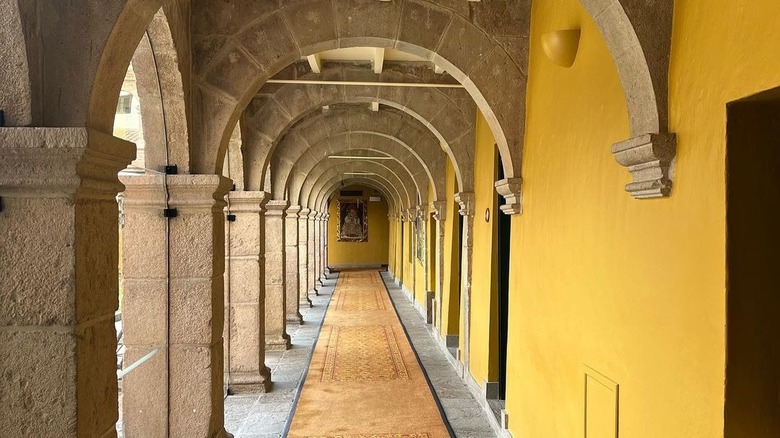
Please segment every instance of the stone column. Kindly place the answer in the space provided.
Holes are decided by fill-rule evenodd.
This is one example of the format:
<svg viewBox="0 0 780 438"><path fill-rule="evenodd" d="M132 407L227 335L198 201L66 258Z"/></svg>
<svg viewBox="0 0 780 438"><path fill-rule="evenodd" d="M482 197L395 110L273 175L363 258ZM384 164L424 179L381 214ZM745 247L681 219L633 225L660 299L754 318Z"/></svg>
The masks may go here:
<svg viewBox="0 0 780 438"><path fill-rule="evenodd" d="M115 197L122 188L116 174L134 158L134 145L106 134L84 128L2 128L0 132L0 196L3 200L0 215L0 306L0 429L9 436L64 437L92 437L113 436L117 414L116 337L114 317L118 304L118 211Z"/></svg>
<svg viewBox="0 0 780 438"><path fill-rule="evenodd" d="M320 260L320 269L319 273L320 277L320 284L322 285L327 278L326 273L327 265L326 250L327 229L328 221L328 213L323 213L320 219L320 244L319 248Z"/></svg>
<svg viewBox="0 0 780 438"><path fill-rule="evenodd" d="M259 191L241 191L228 193L229 213L235 214L235 220L228 223L229 272L227 276L230 287L228 305L230 323L229 332L229 377L228 382L230 391L234 393L255 392L265 392L270 389L271 379L270 370L265 364L265 236L264 207L269 198L267 193Z"/></svg>
<svg viewBox="0 0 780 438"><path fill-rule="evenodd" d="M323 286L321 276L322 272L321 241L321 236L322 228L321 226L323 213L318 212L315 217L315 221L314 225L315 229L315 269L314 273L315 285L315 289L318 290Z"/></svg>
<svg viewBox="0 0 780 438"><path fill-rule="evenodd" d="M284 241L285 225L284 212L288 206L288 201L282 200L272 200L266 205L265 222L266 229L265 262L265 269L266 301L265 305L266 329L265 338L266 348L270 350L285 350L290 348L290 338L286 331L286 305L284 285L285 279L285 267L284 258L285 250Z"/></svg>
<svg viewBox="0 0 780 438"><path fill-rule="evenodd" d="M298 268L299 284L299 306L302 308L309 308L313 305L309 297L308 280L308 215L311 209L303 208L298 215L298 260L299 264Z"/></svg>
<svg viewBox="0 0 780 438"><path fill-rule="evenodd" d="M460 206L459 214L464 216L461 256L462 260L461 269L461 277L463 288L461 307L464 317L463 336L464 350L463 348L465 370L469 370L470 358L470 350L471 292L472 270L473 231L474 211L474 193L461 192L455 195L455 200Z"/></svg>
<svg viewBox="0 0 780 438"><path fill-rule="evenodd" d="M284 238L285 250L284 258L285 266L285 283L286 315L287 323L301 324L303 320L299 308L300 303L299 282L299 275L298 270L299 266L298 255L298 213L302 210L299 205L287 207L285 219L285 240Z"/></svg>
<svg viewBox="0 0 780 438"><path fill-rule="evenodd" d="M327 274L331 274L330 273L328 258L328 236L329 230L328 230L330 214L328 212L325 216L325 220L323 226L323 261L324 279L327 279Z"/></svg>
<svg viewBox="0 0 780 438"><path fill-rule="evenodd" d="M442 311L444 275L444 240L446 212L446 202L442 201L436 201L432 203L432 208L434 212L433 218L436 222L437 239L437 252L436 257L437 275L436 282L437 286L436 297L436 315L435 320L437 328L441 329Z"/></svg>
<svg viewBox="0 0 780 438"><path fill-rule="evenodd" d="M134 176L122 176L121 180L126 187L123 194L124 215L122 259L123 269L123 325L125 349L124 368L129 366L153 350L158 348L158 353L146 362L123 377L122 386L123 429L126 437L154 437L167 436L168 426L169 333L168 250L168 219L163 216L163 211L167 206L167 193L164 174Z"/></svg>
<svg viewBox="0 0 780 438"><path fill-rule="evenodd" d="M318 212L314 211L311 211L308 216L308 254L307 261L308 265L307 269L308 273L307 278L307 284L308 292L313 294L316 296L318 292L315 286L316 266L315 253L316 255L315 225Z"/></svg>
<svg viewBox="0 0 780 438"><path fill-rule="evenodd" d="M167 175L166 180L170 208L175 208L178 216L168 219L169 235L169 373L168 377L169 397L169 437L201 437L224 436L223 369L224 267L225 234L224 225L224 197L232 185L232 180L218 175Z"/></svg>

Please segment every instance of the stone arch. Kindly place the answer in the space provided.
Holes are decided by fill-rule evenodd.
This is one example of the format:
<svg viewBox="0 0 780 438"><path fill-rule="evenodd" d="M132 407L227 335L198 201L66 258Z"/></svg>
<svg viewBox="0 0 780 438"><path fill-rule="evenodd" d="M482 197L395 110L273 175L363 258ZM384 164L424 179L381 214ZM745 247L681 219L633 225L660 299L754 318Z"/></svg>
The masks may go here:
<svg viewBox="0 0 780 438"><path fill-rule="evenodd" d="M508 179L519 176L524 126L527 59L527 32L530 19L530 0L505 4L479 3L480 13L474 14L468 5L443 7L429 0L346 3L327 0L314 0L307 2L298 2L278 10L272 5L253 5L236 14L236 5L226 3L213 6L210 14L195 10L195 17L205 16L194 23L194 30L203 42L205 59L198 65L196 98L201 120L213 122L194 138L200 161L195 167L202 171L220 168L230 131L246 105L269 78L301 57L323 50L358 46L387 47L412 53L443 67L456 79L462 83L484 115L493 132ZM220 25L222 32L210 31L215 16L227 19ZM495 16L501 17L500 23L495 23ZM216 39L217 34L230 37Z"/></svg>
<svg viewBox="0 0 780 438"><path fill-rule="evenodd" d="M399 205L417 205L418 198L415 185L405 179L400 166L394 166L392 162L384 163L366 162L358 163L337 163L333 165L325 165L316 167L301 188L300 199L304 200L308 199L309 204L317 204L316 195L321 193L322 188L331 180L339 177L343 178L346 172L362 172L371 173L387 182L391 190L396 191Z"/></svg>
<svg viewBox="0 0 780 438"><path fill-rule="evenodd" d="M176 164L180 173L189 173L189 119L184 86L179 66L179 56L167 17L162 9L155 13L136 50L131 61L136 76L139 98L142 102L141 114L144 137L146 145L146 167L160 171L168 164Z"/></svg>
<svg viewBox="0 0 780 438"><path fill-rule="evenodd" d="M433 163L439 168L434 168L432 172L429 168L429 164L420 160L413 150L409 150L402 144L388 137L361 132L357 133L348 132L342 134L330 136L315 144L304 149L291 147L278 150L271 161L273 181L271 186L274 195L277 199L289 190L294 191L298 190L306 176L319 162L331 155L349 151L371 151L378 152L394 159L409 172L422 193L427 193L430 184L434 187L434 197L444 196L443 178L438 177L444 175L443 162ZM437 179L432 176L436 175Z"/></svg>
<svg viewBox="0 0 780 438"><path fill-rule="evenodd" d="M317 205L322 189L329 181L347 176L373 176L385 181L389 188L395 192L399 204L406 206L416 205L417 194L412 183L402 179L404 175L399 175L400 166L393 169L391 163L361 162L359 163L338 163L333 166L319 166L313 170L302 186L300 196L302 205ZM345 175L346 172L363 172L374 175Z"/></svg>
<svg viewBox="0 0 780 438"><path fill-rule="evenodd" d="M247 158L256 163L263 163L273 154L279 139L300 120L324 106L345 103L367 103L376 102L395 109L416 119L437 138L455 166L455 172L460 189L466 191L473 190L473 177L471 172L460 170L473 161L472 152L475 136L476 108L467 93L461 89L449 89L406 87L352 86L335 84L319 85L286 84L280 87L273 87L273 94L259 94L250 105L251 110L257 110L252 114L253 126L257 127L259 138L265 140L266 144L253 150L253 156ZM300 76L304 79L326 75L330 80L346 80L356 74L347 67L332 67L324 70L321 75L308 74ZM380 74L381 79L411 81L420 79L416 76L391 70Z"/></svg>
<svg viewBox="0 0 780 438"><path fill-rule="evenodd" d="M327 186L323 187L323 196L319 197L321 203L316 205L320 211L326 211L330 200L335 192L343 186L346 187L350 185L363 185L374 188L384 195L388 203L388 207L389 211L397 211L400 207L399 201L387 193L393 193L386 184L386 182L376 178L366 177L354 178L342 179L336 178Z"/></svg>
<svg viewBox="0 0 780 438"><path fill-rule="evenodd" d="M369 168L373 168L372 172L379 170L380 174L385 177L393 183L400 182L400 185L393 186L400 189L398 191L401 196L406 195L410 203L417 204L421 202L420 197L421 191L420 187L402 164L395 160L389 160L382 163L370 161L331 162L323 161L314 166L309 172L298 190L290 192L290 199L295 200L300 199L302 203L316 188L321 177L332 174L339 171L364 171ZM389 171L388 175L383 174L385 170Z"/></svg>
<svg viewBox="0 0 780 438"><path fill-rule="evenodd" d="M306 146L316 144L327 138L350 132L357 133L371 133L389 138L403 145L408 149L416 151L423 162L436 163L446 158L437 139L415 120L395 110L383 109L375 113L367 110L350 108L345 110L334 110L325 114L318 114L299 122L284 138L283 143ZM243 146L245 153L245 175L248 188L260 187L264 180L258 163L246 158L248 151L262 146L263 139L259 139L253 128L254 124L245 121L242 125Z"/></svg>
<svg viewBox="0 0 780 438"><path fill-rule="evenodd" d="M627 167L635 180L626 186L626 190L637 198L652 198L670 195L672 182L672 165L676 150L675 135L668 133L668 77L673 10L673 0L650 2L643 0L579 0L594 21L606 43L614 60L623 88L630 122L631 138L613 145L612 151L619 163Z"/></svg>

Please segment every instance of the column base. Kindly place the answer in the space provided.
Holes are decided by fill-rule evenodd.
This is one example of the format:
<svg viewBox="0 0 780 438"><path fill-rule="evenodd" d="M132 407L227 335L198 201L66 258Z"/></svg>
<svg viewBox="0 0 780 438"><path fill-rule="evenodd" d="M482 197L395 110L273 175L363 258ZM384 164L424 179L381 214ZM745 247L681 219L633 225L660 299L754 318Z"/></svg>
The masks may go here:
<svg viewBox="0 0 780 438"><path fill-rule="evenodd" d="M223 428L217 433L216 438L235 438L233 437L235 436L228 432Z"/></svg>
<svg viewBox="0 0 780 438"><path fill-rule="evenodd" d="M261 393L265 393L271 390L271 373L269 367L264 367L258 372L231 372L229 378L228 387L230 394Z"/></svg>
<svg viewBox="0 0 780 438"><path fill-rule="evenodd" d="M290 314L286 315L286 321L289 325L289 323L296 324L301 324L303 323L303 319L301 314L297 312L294 314Z"/></svg>
<svg viewBox="0 0 780 438"><path fill-rule="evenodd" d="M319 293L317 289L315 288L308 292L310 295L319 296Z"/></svg>
<svg viewBox="0 0 780 438"><path fill-rule="evenodd" d="M309 308L313 307L313 303L310 298L306 297L305 299L301 299L299 303L299 306L302 308Z"/></svg>
<svg viewBox="0 0 780 438"><path fill-rule="evenodd" d="M266 350L277 351L290 349L291 345L291 341L289 335L285 333L282 337L266 337L265 342Z"/></svg>

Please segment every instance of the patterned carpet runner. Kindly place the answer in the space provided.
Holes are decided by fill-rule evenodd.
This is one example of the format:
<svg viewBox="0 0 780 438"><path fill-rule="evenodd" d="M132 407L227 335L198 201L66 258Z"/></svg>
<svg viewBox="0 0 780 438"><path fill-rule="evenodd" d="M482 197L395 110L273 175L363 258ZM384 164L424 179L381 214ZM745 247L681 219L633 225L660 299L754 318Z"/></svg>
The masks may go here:
<svg viewBox="0 0 780 438"><path fill-rule="evenodd" d="M425 378L378 272L374 271L357 271L341 273L317 343L299 401L287 436L291 438L369 438L444 438L450 436Z"/></svg>

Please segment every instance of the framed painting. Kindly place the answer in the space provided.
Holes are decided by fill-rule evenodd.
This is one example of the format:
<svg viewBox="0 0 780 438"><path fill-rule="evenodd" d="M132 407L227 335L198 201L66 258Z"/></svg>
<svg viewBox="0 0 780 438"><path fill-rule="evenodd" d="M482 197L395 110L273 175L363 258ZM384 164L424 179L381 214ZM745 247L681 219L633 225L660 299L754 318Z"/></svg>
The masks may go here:
<svg viewBox="0 0 780 438"><path fill-rule="evenodd" d="M338 200L338 211L339 215L338 220L337 240L340 242L368 242L368 225L367 221L368 215L368 209L367 204L362 200L357 199L353 200Z"/></svg>

